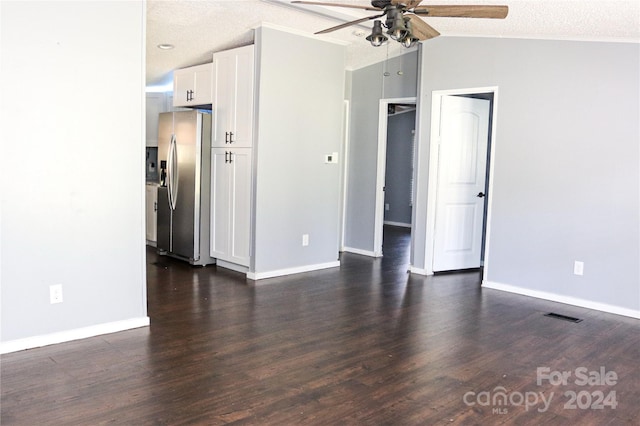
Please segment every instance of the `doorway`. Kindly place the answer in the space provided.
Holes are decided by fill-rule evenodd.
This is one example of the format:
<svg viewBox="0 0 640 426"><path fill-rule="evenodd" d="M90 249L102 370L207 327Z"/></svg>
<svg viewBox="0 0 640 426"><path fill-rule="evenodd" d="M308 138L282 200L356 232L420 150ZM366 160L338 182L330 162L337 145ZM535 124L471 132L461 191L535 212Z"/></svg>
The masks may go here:
<svg viewBox="0 0 640 426"><path fill-rule="evenodd" d="M427 274L458 270L484 268L488 257L487 227L490 221L492 163L491 159L495 144L495 116L497 96L497 87L433 92L432 104L431 135L427 209L427 228L425 258L425 269Z"/></svg>
<svg viewBox="0 0 640 426"><path fill-rule="evenodd" d="M388 135L390 121L390 111L393 117L399 117L404 114L413 114L412 130L415 132L415 117L416 97L409 97L407 98L397 98L381 99L379 105L378 151L377 158L374 236L374 256L379 257L383 257L383 242L385 218L385 212L391 211L392 205L385 200L385 187L387 180L387 149L389 148ZM387 220L396 226L402 224L409 228L412 215L412 206L409 206L409 222L406 221L406 210L401 214L402 220ZM413 152L415 145L414 141L409 141L411 147L410 151L406 151L407 146L405 143L403 149L410 158L403 158L403 160L408 160L413 168ZM410 185L409 189L410 199L406 202L412 202L414 193L413 189ZM414 173L411 170L411 179L407 184L412 185ZM397 211L401 210L399 204ZM390 204L387 211L387 204ZM406 118L409 116L405 116L401 118Z"/></svg>

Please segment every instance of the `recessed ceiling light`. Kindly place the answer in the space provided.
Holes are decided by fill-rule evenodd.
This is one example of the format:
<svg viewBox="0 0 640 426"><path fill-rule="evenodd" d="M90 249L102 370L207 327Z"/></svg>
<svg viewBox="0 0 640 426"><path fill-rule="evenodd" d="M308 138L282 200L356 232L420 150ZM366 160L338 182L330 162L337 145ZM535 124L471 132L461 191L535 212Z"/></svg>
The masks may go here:
<svg viewBox="0 0 640 426"><path fill-rule="evenodd" d="M164 43L162 44L158 44L157 47L162 50L169 50L174 48L174 45L170 44L166 44Z"/></svg>

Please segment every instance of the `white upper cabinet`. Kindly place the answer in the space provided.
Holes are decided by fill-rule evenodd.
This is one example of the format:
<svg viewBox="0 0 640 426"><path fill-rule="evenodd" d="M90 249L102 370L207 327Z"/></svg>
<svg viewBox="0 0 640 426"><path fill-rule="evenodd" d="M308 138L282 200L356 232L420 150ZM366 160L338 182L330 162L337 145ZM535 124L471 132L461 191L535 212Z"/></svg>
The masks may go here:
<svg viewBox="0 0 640 426"><path fill-rule="evenodd" d="M212 104L212 63L180 69L174 71L173 106L176 107L193 107Z"/></svg>
<svg viewBox="0 0 640 426"><path fill-rule="evenodd" d="M213 58L213 78L214 82L212 107L214 117L212 141L212 147L252 147L253 137L254 83L255 74L254 65L254 46L251 45L231 50L214 53Z"/></svg>

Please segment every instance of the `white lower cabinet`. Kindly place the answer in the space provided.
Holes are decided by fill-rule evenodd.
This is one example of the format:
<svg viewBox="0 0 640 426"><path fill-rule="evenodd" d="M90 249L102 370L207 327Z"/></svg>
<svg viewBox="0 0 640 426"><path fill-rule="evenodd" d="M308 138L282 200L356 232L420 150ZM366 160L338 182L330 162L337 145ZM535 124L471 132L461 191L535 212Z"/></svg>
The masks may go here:
<svg viewBox="0 0 640 426"><path fill-rule="evenodd" d="M215 258L243 266L249 266L250 252L251 185L251 178L252 148L212 148L211 173L211 222L210 226L211 234L210 244L211 250L210 255Z"/></svg>
<svg viewBox="0 0 640 426"><path fill-rule="evenodd" d="M147 242L153 245L157 240L157 184L146 184L145 192L146 206L146 238Z"/></svg>

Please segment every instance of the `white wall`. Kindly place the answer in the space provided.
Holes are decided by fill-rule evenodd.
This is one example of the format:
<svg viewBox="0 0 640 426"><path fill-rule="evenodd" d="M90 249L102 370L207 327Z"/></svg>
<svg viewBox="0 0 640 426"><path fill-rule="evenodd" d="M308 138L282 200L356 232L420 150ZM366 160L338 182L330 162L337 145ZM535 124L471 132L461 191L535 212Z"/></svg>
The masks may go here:
<svg viewBox="0 0 640 426"><path fill-rule="evenodd" d="M345 78L345 46L268 27L262 27L257 30L256 45L258 68L258 88L256 160L256 177L254 239L254 253L251 269L258 277L293 272L302 269L315 269L338 264L340 181L340 164L325 164L324 155L341 151L343 109ZM309 246L302 247L302 234L309 234Z"/></svg>
<svg viewBox="0 0 640 426"><path fill-rule="evenodd" d="M4 351L78 337L96 332L147 324L143 214L144 202L144 2L1 2L1 85L2 147L0 173L2 185L1 250L1 339ZM63 284L63 304L49 304L49 285Z"/></svg>
<svg viewBox="0 0 640 426"><path fill-rule="evenodd" d="M414 266L423 267L426 212L426 184L429 145L432 91L453 89L498 86L493 186L485 284L509 290L640 317L640 166L639 96L640 92L640 50L638 44L444 37L424 43L422 53L420 136L420 161ZM574 260L584 261L584 276L573 275Z"/></svg>

